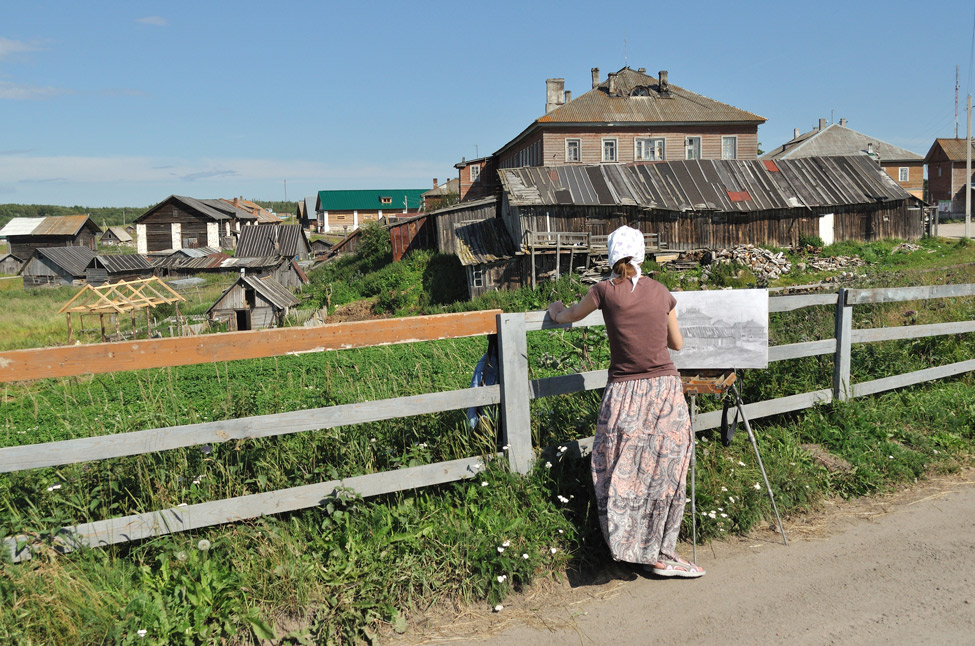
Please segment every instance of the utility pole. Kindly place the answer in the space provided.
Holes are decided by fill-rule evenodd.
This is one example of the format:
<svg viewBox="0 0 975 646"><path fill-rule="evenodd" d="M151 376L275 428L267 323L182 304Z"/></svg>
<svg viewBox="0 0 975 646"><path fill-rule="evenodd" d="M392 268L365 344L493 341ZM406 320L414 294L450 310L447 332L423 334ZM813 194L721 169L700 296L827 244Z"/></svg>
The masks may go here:
<svg viewBox="0 0 975 646"><path fill-rule="evenodd" d="M972 158L971 124L972 122L972 95L969 94L967 100L967 121L966 148L965 201L965 221L964 238L970 238L971 214Z"/></svg>
<svg viewBox="0 0 975 646"><path fill-rule="evenodd" d="M286 202L288 201L287 196L287 181L288 180L284 179L284 201Z"/></svg>

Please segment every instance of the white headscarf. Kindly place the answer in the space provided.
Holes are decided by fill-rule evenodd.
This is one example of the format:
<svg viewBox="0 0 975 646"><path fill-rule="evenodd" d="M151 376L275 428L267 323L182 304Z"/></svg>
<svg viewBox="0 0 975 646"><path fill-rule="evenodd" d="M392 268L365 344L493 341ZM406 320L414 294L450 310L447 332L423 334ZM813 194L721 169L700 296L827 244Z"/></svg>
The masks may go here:
<svg viewBox="0 0 975 646"><path fill-rule="evenodd" d="M619 260L629 257L629 263L635 268L636 273L631 279L633 285L632 292L635 287L641 274L641 265L645 256L645 240L642 232L638 230L624 225L614 231L608 236L607 243L610 267L614 266Z"/></svg>

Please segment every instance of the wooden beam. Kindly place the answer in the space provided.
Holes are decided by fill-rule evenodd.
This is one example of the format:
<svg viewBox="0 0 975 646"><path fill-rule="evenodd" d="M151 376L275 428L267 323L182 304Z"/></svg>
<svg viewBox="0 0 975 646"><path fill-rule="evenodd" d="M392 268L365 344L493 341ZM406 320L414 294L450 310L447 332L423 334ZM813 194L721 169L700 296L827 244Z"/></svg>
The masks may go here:
<svg viewBox="0 0 975 646"><path fill-rule="evenodd" d="M483 311L330 324L313 328L289 328L216 334L199 337L183 337L9 351L0 353L0 383L55 377L60 377L277 356L282 355L485 335L498 332L496 320L499 310Z"/></svg>

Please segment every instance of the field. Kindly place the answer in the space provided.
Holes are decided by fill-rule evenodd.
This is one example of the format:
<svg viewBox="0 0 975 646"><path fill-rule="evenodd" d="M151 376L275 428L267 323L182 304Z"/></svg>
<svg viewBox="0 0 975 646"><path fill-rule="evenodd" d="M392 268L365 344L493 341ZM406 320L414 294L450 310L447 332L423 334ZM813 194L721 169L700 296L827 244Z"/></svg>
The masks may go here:
<svg viewBox="0 0 975 646"><path fill-rule="evenodd" d="M598 567L608 559L590 504L588 463L565 456L557 446L593 434L598 391L538 400L531 407L535 445L553 448L528 477L513 476L496 464L475 480L362 501L352 494L308 511L63 556L47 551L26 564L0 564L0 639L5 643L257 643L356 643L403 627L431 604L500 603L510 591L567 570ZM485 346L484 339L463 339L5 385L0 416L0 447L464 388ZM62 525L497 451L500 443L491 423L470 431L462 411L251 441L234 442L0 476L0 536L29 533L47 539ZM780 512L799 515L832 496L857 497L970 463L975 447L975 380L966 376L769 419L755 423ZM487 295L472 304L451 300L451 261L422 253L390 266L367 244L362 258L328 267L314 276L315 299L331 306L371 297L380 315L495 307L510 311L540 309L555 297L571 302L587 288L571 276L532 290ZM699 532L708 540L745 532L771 518L768 500L754 485L762 480L748 445L738 440L728 449L704 433L698 447ZM858 253L872 263L849 287L975 282L975 249L962 241L926 240L917 252L893 253L894 243L840 246L823 253ZM854 382L971 358L975 340L937 337L855 346ZM2 350L59 343L56 309L71 296L68 290L26 294L0 290ZM609 358L601 330L536 332L528 335L531 378L607 367ZM830 386L833 366L829 356L778 363L743 376L744 397L751 402ZM975 319L972 298L857 307L856 328ZM772 315L773 345L833 336L832 308ZM648 265L670 287L699 287L700 271L676 272ZM721 284L749 283L748 271L734 269L717 275ZM781 282L818 283L824 275L796 273ZM717 408L721 402L699 397L701 409Z"/></svg>

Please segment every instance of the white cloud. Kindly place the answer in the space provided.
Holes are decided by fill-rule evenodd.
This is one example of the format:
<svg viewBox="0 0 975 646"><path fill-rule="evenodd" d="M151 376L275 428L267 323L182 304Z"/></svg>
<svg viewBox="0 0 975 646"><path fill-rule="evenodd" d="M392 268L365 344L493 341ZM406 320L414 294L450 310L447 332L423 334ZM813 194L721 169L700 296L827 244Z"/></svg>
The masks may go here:
<svg viewBox="0 0 975 646"><path fill-rule="evenodd" d="M0 99L19 100L45 99L59 95L72 93L72 91L48 86L35 86L23 84L11 83L4 81L0 81Z"/></svg>
<svg viewBox="0 0 975 646"><path fill-rule="evenodd" d="M42 50L41 45L35 42L18 41L0 37L0 60L14 54L36 51Z"/></svg>
<svg viewBox="0 0 975 646"><path fill-rule="evenodd" d="M157 16L147 16L142 18L136 19L136 22L155 26L164 27L169 25L169 21L163 17Z"/></svg>

